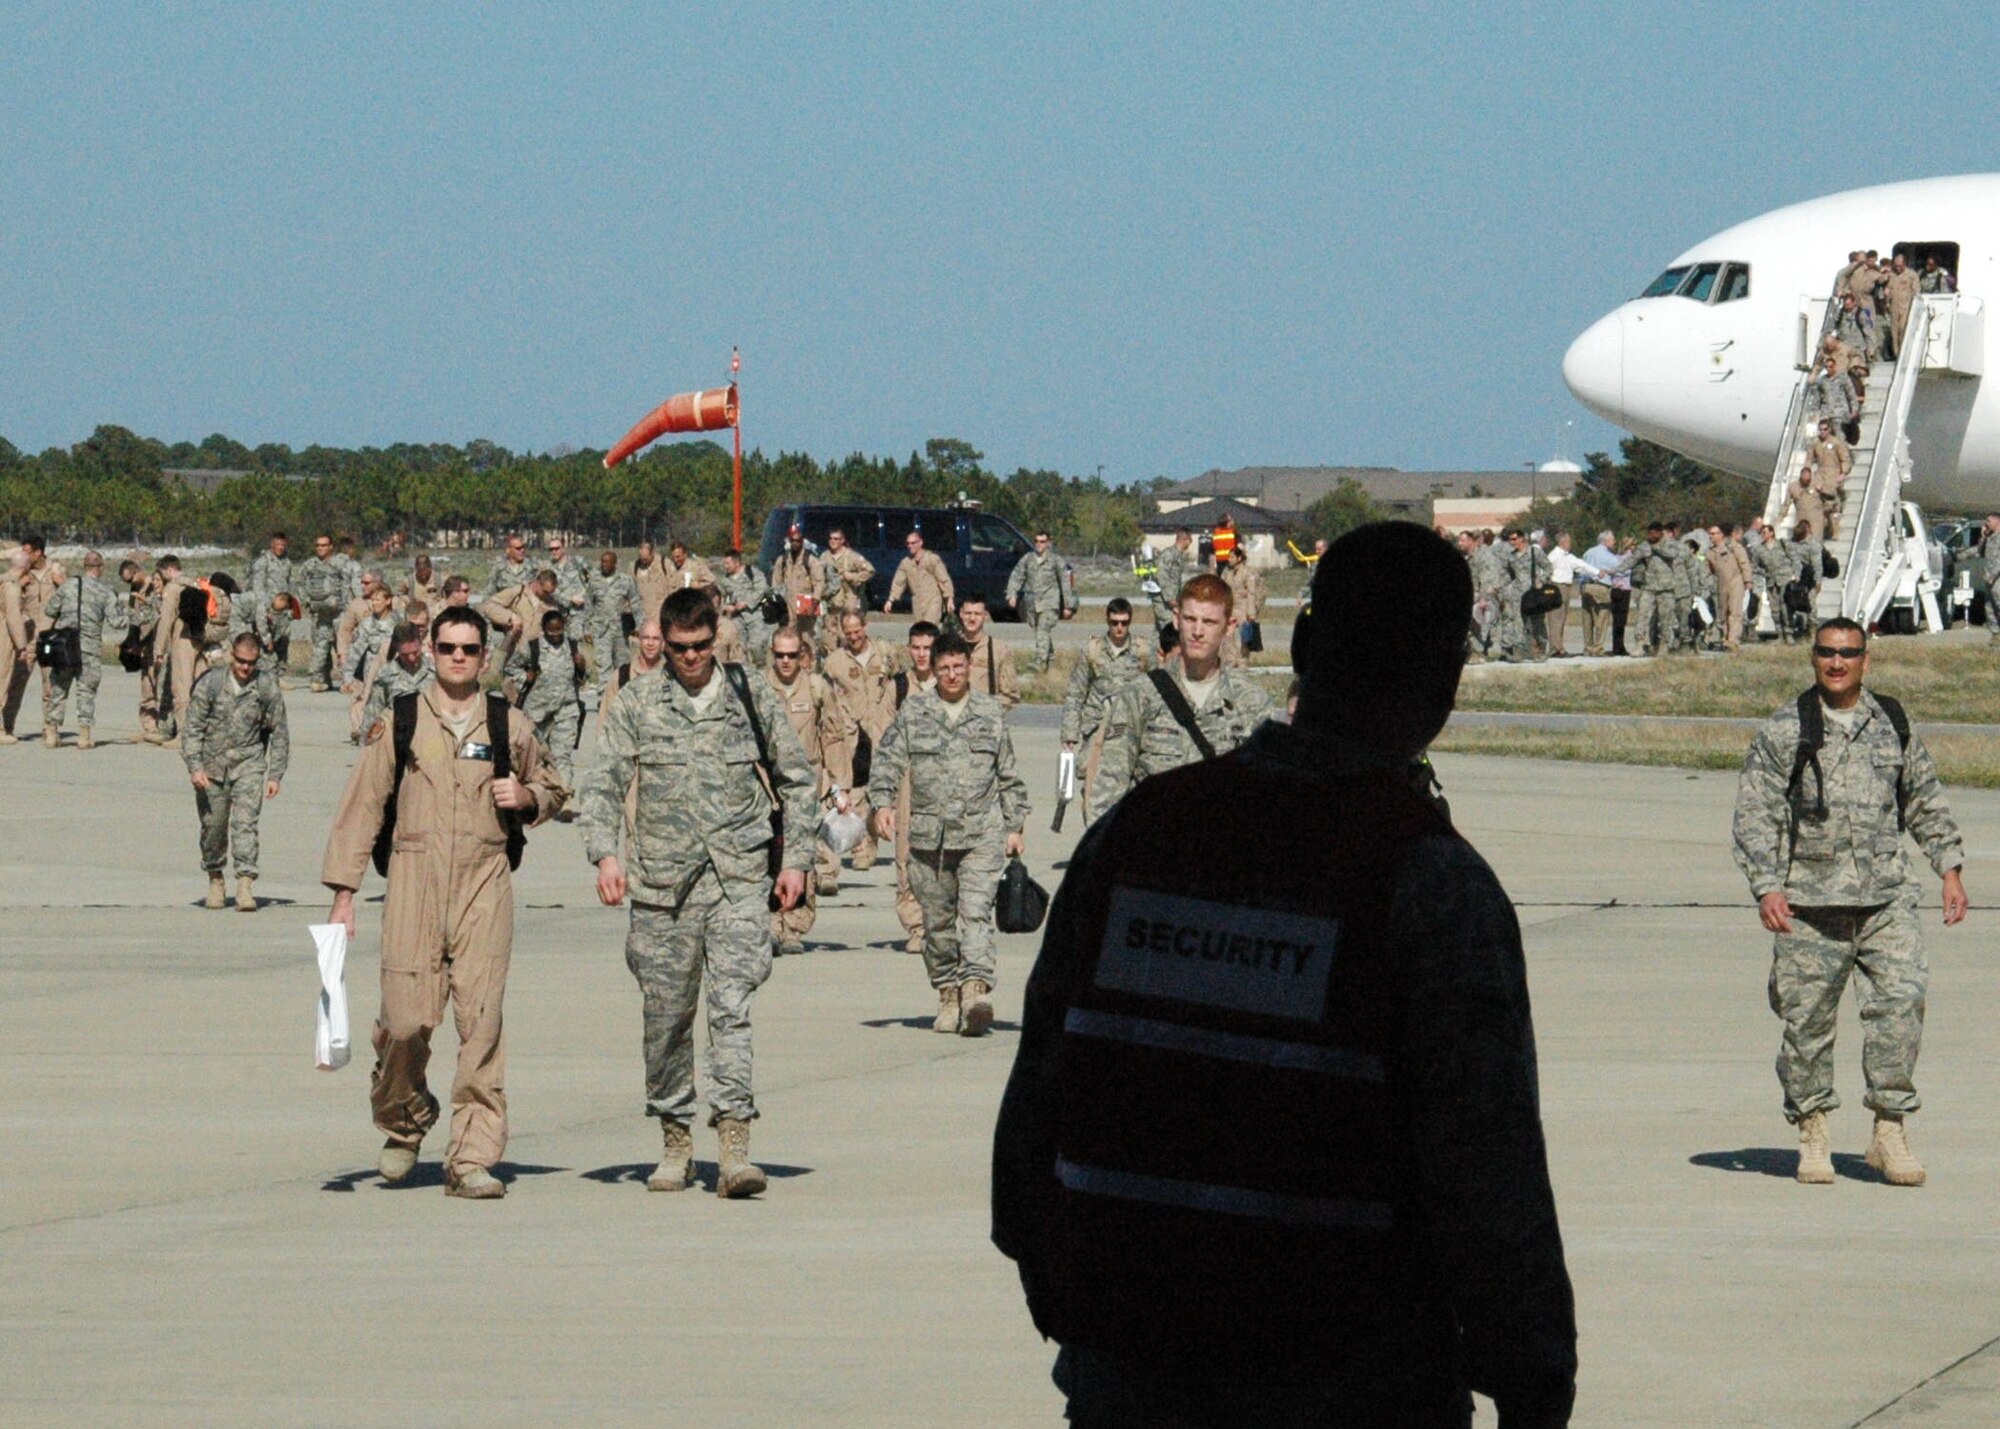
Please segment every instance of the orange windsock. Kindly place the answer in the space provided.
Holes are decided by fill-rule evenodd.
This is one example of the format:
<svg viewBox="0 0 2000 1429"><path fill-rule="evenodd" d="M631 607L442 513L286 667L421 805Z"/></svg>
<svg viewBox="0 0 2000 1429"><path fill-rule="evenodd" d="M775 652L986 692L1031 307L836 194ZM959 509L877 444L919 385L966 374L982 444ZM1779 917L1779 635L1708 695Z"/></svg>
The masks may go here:
<svg viewBox="0 0 2000 1429"><path fill-rule="evenodd" d="M659 437L671 433L718 430L735 426L738 418L737 387L732 384L728 387L674 395L662 403L635 425L604 457L604 467L612 468Z"/></svg>

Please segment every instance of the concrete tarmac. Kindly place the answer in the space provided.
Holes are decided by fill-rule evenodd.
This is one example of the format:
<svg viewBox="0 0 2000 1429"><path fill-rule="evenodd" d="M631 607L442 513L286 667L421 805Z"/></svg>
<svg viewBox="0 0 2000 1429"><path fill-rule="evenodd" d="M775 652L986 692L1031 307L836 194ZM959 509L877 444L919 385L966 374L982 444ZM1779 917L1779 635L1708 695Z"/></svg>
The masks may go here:
<svg viewBox="0 0 2000 1429"><path fill-rule="evenodd" d="M306 926L327 909L317 874L327 823L350 761L344 699L292 691L294 771L263 820L262 912L205 912L192 796L176 754L142 745L0 749L9 836L0 856L0 1423L557 1423L671 1418L718 1424L1056 1424L1061 1406L1011 1268L986 1241L989 1140L1035 937L1002 938L996 1033L978 1042L931 1033L932 996L892 917L892 869L845 875L801 958L783 960L755 1003L759 1121L753 1149L773 1180L755 1203L643 1190L659 1141L642 1110L638 995L621 957L626 914L597 906L575 828L547 825L530 837L508 1003L512 1124L503 1203L443 1197L435 1132L413 1185L383 1187L366 1105L367 1049L334 1074L310 1065L315 977ZM1769 946L1727 852L1732 775L1439 756L1454 815L1520 902L1539 1031L1544 1115L1582 1329L1579 1425L1989 1425L2000 1419L2000 1113L2000 967L1989 951L2000 891L2000 795L1956 790L1976 912L1947 932L1926 895L1933 998L1912 1141L1932 1175L1919 1191L1886 1187L1860 1164L1867 1136L1852 1005L1842 1019L1836 1186L1801 1188L1771 1066L1780 1028L1764 1002ZM1051 888L1081 824L1050 834L1055 712L1021 710L1016 742L1035 803L1028 861ZM372 880L348 977L359 1043L375 1013L380 883ZM134 681L107 673L100 738L134 733ZM455 1040L439 1030L432 1087L445 1095ZM701 1131L696 1154L712 1180L715 1143Z"/></svg>

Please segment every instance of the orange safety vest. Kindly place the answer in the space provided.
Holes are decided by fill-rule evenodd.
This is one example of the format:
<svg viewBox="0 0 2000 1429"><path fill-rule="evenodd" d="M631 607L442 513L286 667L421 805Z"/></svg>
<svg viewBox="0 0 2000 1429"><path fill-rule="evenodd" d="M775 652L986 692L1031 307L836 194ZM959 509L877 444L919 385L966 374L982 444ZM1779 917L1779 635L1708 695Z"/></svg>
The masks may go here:
<svg viewBox="0 0 2000 1429"><path fill-rule="evenodd" d="M1397 1056L1407 997L1386 929L1397 872L1417 840L1455 835L1444 818L1392 772L1300 785L1227 755L1143 782L1112 817L1090 887L1064 891L1082 900L1076 963L1058 1054L1063 1097L1044 1245L1051 1247L1044 1330L1058 1340L1140 1360L1232 1374L1253 1366L1338 1363L1397 1324L1405 1339L1449 1345L1454 1333L1431 1285L1411 1218L1403 1085ZM1302 848L1313 875L1301 878Z"/></svg>
<svg viewBox="0 0 2000 1429"><path fill-rule="evenodd" d="M1215 565L1218 570L1226 567L1237 545L1237 534L1232 524L1223 524L1216 527L1212 534L1212 548Z"/></svg>

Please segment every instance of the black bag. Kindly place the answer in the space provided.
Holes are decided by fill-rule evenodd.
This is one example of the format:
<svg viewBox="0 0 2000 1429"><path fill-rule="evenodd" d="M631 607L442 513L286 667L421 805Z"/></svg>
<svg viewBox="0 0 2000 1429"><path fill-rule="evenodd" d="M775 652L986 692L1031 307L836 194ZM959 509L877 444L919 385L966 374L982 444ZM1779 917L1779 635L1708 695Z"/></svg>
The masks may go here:
<svg viewBox="0 0 2000 1429"><path fill-rule="evenodd" d="M74 627L59 627L41 631L36 638L36 663L41 667L64 671L81 669L81 644L79 631Z"/></svg>
<svg viewBox="0 0 2000 1429"><path fill-rule="evenodd" d="M150 641L142 634L139 625L128 626L128 632L118 645L117 656L121 668L128 673L137 673L145 667L150 651Z"/></svg>
<svg viewBox="0 0 2000 1429"><path fill-rule="evenodd" d="M1833 578L1839 576L1841 568L1837 559L1832 556L1831 552L1822 547L1820 558L1821 571L1824 578Z"/></svg>
<svg viewBox="0 0 2000 1429"><path fill-rule="evenodd" d="M1785 611L1796 613L1809 613L1813 608L1813 587L1806 579L1800 578L1794 580L1785 587L1783 594L1783 603Z"/></svg>
<svg viewBox="0 0 2000 1429"><path fill-rule="evenodd" d="M187 586L179 592L177 608L182 626L183 637L198 647L205 643L208 612L209 592L197 586Z"/></svg>
<svg viewBox="0 0 2000 1429"><path fill-rule="evenodd" d="M770 818L772 837L768 845L767 876L773 885L767 903L771 911L781 911L774 884L783 869L785 838L782 805L777 793L768 742L743 667L734 663L722 662L720 666L728 683L746 712L758 750L758 762L765 778L772 803ZM814 878L814 870L808 869L805 877Z"/></svg>
<svg viewBox="0 0 2000 1429"><path fill-rule="evenodd" d="M763 623L770 626L777 626L785 622L787 609L783 596L774 590L770 590L760 599L757 608Z"/></svg>
<svg viewBox="0 0 2000 1429"><path fill-rule="evenodd" d="M1260 653L1264 648L1260 622L1253 619L1246 619L1239 625L1239 636L1242 649L1247 654Z"/></svg>
<svg viewBox="0 0 2000 1429"><path fill-rule="evenodd" d="M1037 930L1045 918L1049 903L1048 893L1029 876L1019 856L1011 856L1000 882L996 901L995 916L997 928L1004 933L1029 933Z"/></svg>
<svg viewBox="0 0 2000 1429"><path fill-rule="evenodd" d="M1554 609L1561 603L1561 594L1553 583L1530 588L1520 599L1521 612L1526 616L1538 615Z"/></svg>

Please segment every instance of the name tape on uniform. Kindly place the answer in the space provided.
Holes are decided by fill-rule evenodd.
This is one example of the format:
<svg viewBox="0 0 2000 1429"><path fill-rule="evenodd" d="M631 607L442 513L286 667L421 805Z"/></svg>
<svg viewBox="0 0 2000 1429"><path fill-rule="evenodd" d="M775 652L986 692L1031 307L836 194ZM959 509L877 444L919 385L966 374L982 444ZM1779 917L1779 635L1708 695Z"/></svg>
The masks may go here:
<svg viewBox="0 0 2000 1429"><path fill-rule="evenodd" d="M1319 1021L1324 1017L1326 992L1340 931L1339 920L1201 900L1151 891L1121 887L1114 889L1096 977L1098 987L1302 1021Z"/></svg>

